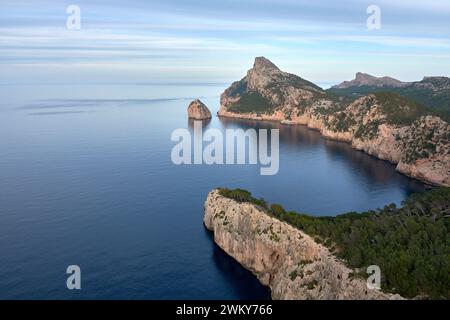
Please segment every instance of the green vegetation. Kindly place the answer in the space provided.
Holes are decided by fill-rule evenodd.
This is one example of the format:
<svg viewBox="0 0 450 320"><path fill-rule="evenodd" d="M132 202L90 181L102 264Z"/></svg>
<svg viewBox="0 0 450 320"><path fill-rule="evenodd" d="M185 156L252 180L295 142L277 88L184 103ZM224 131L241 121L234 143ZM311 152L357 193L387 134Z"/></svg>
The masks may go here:
<svg viewBox="0 0 450 320"><path fill-rule="evenodd" d="M271 212L275 215L280 216L285 214L286 212L284 208L281 205L277 204L272 204L270 207Z"/></svg>
<svg viewBox="0 0 450 320"><path fill-rule="evenodd" d="M333 95L355 99L372 93L387 92L399 95L411 100L420 105L421 105L426 114L436 115L450 123L450 91L448 90L435 91L425 88L417 87L419 86L412 86L393 88L381 87L381 88L366 86L343 89L328 89L326 93Z"/></svg>
<svg viewBox="0 0 450 320"><path fill-rule="evenodd" d="M357 138L365 140L370 140L377 137L380 125L384 123L395 125L411 125L421 117L429 112L423 107L411 100L394 93L384 92L378 92L374 94L376 99L377 100L371 103L377 103L380 107L384 117L383 119L377 119L365 124L360 123L353 135ZM357 124L355 120L344 112L340 113L336 113L334 118L328 125L329 128L336 131L347 131L353 126ZM421 157L426 157L425 152Z"/></svg>
<svg viewBox="0 0 450 320"><path fill-rule="evenodd" d="M237 102L227 107L229 111L237 113L254 113L259 114L272 113L279 105L273 105L272 102L263 95L257 90L249 90L247 80L243 79L242 80L234 83L226 91L227 95L235 98L239 98ZM313 83L292 74L280 74L278 79L268 83L264 89L270 91L272 96L273 95L277 96L280 101L284 99L286 92L286 88L292 87L296 89L302 89L308 91L313 95L309 98L300 100L299 102L298 109L303 109L310 105L313 101L324 98L328 98L328 94L321 88ZM344 98L336 96L339 102Z"/></svg>
<svg viewBox="0 0 450 320"><path fill-rule="evenodd" d="M272 105L269 100L256 91L251 91L242 95L239 101L235 105L228 107L228 111L239 113L254 113L261 114L269 112L274 110L275 106Z"/></svg>
<svg viewBox="0 0 450 320"><path fill-rule="evenodd" d="M289 276L291 280L292 281L293 281L297 278L298 274L298 272L299 271L296 270L292 271L289 275Z"/></svg>
<svg viewBox="0 0 450 320"><path fill-rule="evenodd" d="M419 159L431 157L439 151L441 154L445 151L445 147L449 145L449 139L450 137L448 129L440 128L436 126L427 125L425 121L419 121L414 122L409 131L409 137L401 141L404 151L402 157L402 161L409 164L414 163Z"/></svg>
<svg viewBox="0 0 450 320"><path fill-rule="evenodd" d="M282 82L289 86L291 86L297 89L304 89L321 93L325 93L323 89L315 84L300 77L292 74L288 74L286 79Z"/></svg>
<svg viewBox="0 0 450 320"><path fill-rule="evenodd" d="M286 87L292 87L296 89L302 89L307 90L314 94L322 95L326 94L324 90L320 87L315 84L300 77L292 74L286 74L282 76L278 80L270 82L267 86L266 89L277 92L277 93L281 93L281 88Z"/></svg>
<svg viewBox="0 0 450 320"><path fill-rule="evenodd" d="M355 120L352 115L344 112L337 112L332 120L327 123L328 128L335 131L341 132L345 132L349 131L352 126L356 125L357 122Z"/></svg>
<svg viewBox="0 0 450 320"><path fill-rule="evenodd" d="M267 213L300 229L313 236L325 245L329 247L331 251L346 262L350 267L363 270L370 265L379 265L382 271L382 288L387 291L397 293L410 298L420 295L424 295L435 299L450 299L450 188L437 188L427 192L410 196L403 204L403 208L398 208L393 204L387 206L382 209L360 213L353 212L333 217L315 217L294 212L287 212L278 203L269 207L263 199L253 198L250 192L240 189L233 190L225 189L219 190L222 195L236 200L255 203ZM362 272L355 272L355 276L361 276ZM318 285L313 283L311 287Z"/></svg>
<svg viewBox="0 0 450 320"><path fill-rule="evenodd" d="M247 82L245 81L236 81L238 82L234 82L231 86L228 93L229 95L234 96L241 95L245 93L247 89Z"/></svg>
<svg viewBox="0 0 450 320"><path fill-rule="evenodd" d="M267 204L265 200L263 199L258 199L254 198L250 192L246 190L240 189L239 188L235 189L219 188L219 194L223 196L234 200L241 203L245 202L249 202L254 204L264 209L268 209Z"/></svg>
<svg viewBox="0 0 450 320"><path fill-rule="evenodd" d="M313 290L318 284L317 280L314 280L312 281L307 284L306 285L307 289L309 290Z"/></svg>
<svg viewBox="0 0 450 320"><path fill-rule="evenodd" d="M436 149L436 145L431 142L424 143L420 139L415 141L410 141L407 146L405 153L402 157L402 161L408 164L414 164L417 160L430 157L435 153Z"/></svg>
<svg viewBox="0 0 450 320"><path fill-rule="evenodd" d="M317 113L324 115L330 115L336 112L336 110L332 108L317 107L315 110Z"/></svg>
<svg viewBox="0 0 450 320"><path fill-rule="evenodd" d="M365 125L361 124L355 132L354 136L359 139L367 140L371 140L375 138L378 135L379 127L381 123L380 121L373 121L369 122Z"/></svg>
<svg viewBox="0 0 450 320"><path fill-rule="evenodd" d="M386 116L387 122L391 124L405 125L409 125L420 117L426 113L424 108L410 99L404 97L394 93L384 92L379 92L375 94L377 100L381 105L383 112Z"/></svg>

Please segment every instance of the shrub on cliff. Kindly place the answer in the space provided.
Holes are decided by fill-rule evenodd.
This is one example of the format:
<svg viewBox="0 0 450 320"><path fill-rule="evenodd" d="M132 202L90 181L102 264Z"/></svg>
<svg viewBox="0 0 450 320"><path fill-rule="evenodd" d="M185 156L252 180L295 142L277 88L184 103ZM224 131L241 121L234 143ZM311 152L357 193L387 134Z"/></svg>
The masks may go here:
<svg viewBox="0 0 450 320"><path fill-rule="evenodd" d="M285 209L280 205L278 204L272 204L270 207L271 213L275 216L279 217L283 217L286 213Z"/></svg>
<svg viewBox="0 0 450 320"><path fill-rule="evenodd" d="M235 189L220 188L219 190L219 194L223 196L234 200L241 203L244 202L248 202L253 203L265 209L267 209L267 204L265 200L261 198L262 199L257 199L252 196L251 192L239 188Z"/></svg>
<svg viewBox="0 0 450 320"><path fill-rule="evenodd" d="M395 93L387 92L379 92L374 94L381 105L383 112L386 116L387 121L392 124L405 125L409 125L420 117L426 113L424 107L409 99Z"/></svg>
<svg viewBox="0 0 450 320"><path fill-rule="evenodd" d="M262 114L274 111L275 106L271 104L271 102L261 94L256 91L251 91L241 95L239 101L234 105L229 107L229 111L240 113L253 113Z"/></svg>

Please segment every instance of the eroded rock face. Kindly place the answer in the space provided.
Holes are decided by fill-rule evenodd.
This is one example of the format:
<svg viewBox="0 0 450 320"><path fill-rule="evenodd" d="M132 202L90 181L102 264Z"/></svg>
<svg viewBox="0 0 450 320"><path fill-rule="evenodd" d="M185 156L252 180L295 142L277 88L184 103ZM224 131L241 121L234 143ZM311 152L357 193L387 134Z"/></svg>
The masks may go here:
<svg viewBox="0 0 450 320"><path fill-rule="evenodd" d="M437 117L427 116L419 119L406 129L404 134L399 136L398 143L404 152L401 160L398 165L397 169L401 172L419 179L427 181L433 184L440 185L450 186L450 127L448 123Z"/></svg>
<svg viewBox="0 0 450 320"><path fill-rule="evenodd" d="M205 104L198 99L196 99L189 104L188 109L188 117L192 119L199 120L204 120L209 119L212 117L210 111Z"/></svg>
<svg viewBox="0 0 450 320"><path fill-rule="evenodd" d="M221 105L218 116L258 120L267 120L278 121L284 124L300 124L319 131L327 138L351 143L353 147L384 160L397 164L397 171L433 185L450 186L450 124L435 116L422 116L413 121L403 121L412 115L419 114L416 106L398 95L377 93L364 96L350 103L332 97L320 88L304 79L282 71L265 58L255 58L255 64L243 79L232 84L221 96ZM265 108L260 108L261 103ZM359 78L365 78L361 74Z"/></svg>
<svg viewBox="0 0 450 320"><path fill-rule="evenodd" d="M311 237L299 230L266 214L251 203L239 203L231 199L221 196L217 190L212 190L208 195L205 205L204 223L207 228L214 232L214 240L222 249L255 275L263 285L270 287L273 299L293 300L308 299L402 299L397 295L392 295L368 288L364 280L350 277L352 270L348 268L323 246L315 242Z"/></svg>

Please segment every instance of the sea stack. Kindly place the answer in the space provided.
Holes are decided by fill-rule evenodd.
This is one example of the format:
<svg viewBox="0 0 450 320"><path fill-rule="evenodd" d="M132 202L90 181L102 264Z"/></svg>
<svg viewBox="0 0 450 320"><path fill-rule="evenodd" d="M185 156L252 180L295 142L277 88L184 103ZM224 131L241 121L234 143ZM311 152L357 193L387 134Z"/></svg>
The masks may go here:
<svg viewBox="0 0 450 320"><path fill-rule="evenodd" d="M190 103L188 107L188 117L192 119L198 120L202 120L211 119L211 113L210 111L205 104L198 99L196 99Z"/></svg>

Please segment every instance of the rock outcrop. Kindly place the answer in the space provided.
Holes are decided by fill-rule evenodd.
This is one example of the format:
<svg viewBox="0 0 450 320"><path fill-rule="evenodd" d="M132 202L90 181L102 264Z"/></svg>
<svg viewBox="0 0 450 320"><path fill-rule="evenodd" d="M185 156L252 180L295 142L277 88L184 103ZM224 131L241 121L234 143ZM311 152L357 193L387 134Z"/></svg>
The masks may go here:
<svg viewBox="0 0 450 320"><path fill-rule="evenodd" d="M312 83L297 76L281 71L273 63L262 57L255 59L254 66L243 79L232 84L221 96L221 105L218 116L258 120L270 120L288 124L300 124L319 131L327 138L351 143L354 148L395 164L399 172L433 185L450 186L450 125L436 116L426 116L420 106L408 99L393 93L374 93L358 98L352 102L343 97L331 95Z"/></svg>
<svg viewBox="0 0 450 320"><path fill-rule="evenodd" d="M198 99L196 99L189 104L188 109L188 117L192 119L199 120L204 120L209 119L212 117L210 111L205 104Z"/></svg>
<svg viewBox="0 0 450 320"><path fill-rule="evenodd" d="M255 205L250 203L239 203L231 199L221 196L218 190L213 190L208 195L205 205L204 223L206 228L214 232L214 240L222 249L255 275L263 285L270 287L272 298L285 300L318 299L402 299L397 295L392 295L373 289L368 289L366 283L362 278L352 277L352 270L347 267L333 255L329 252L327 248L317 243L309 236L303 232L279 220L268 215Z"/></svg>

